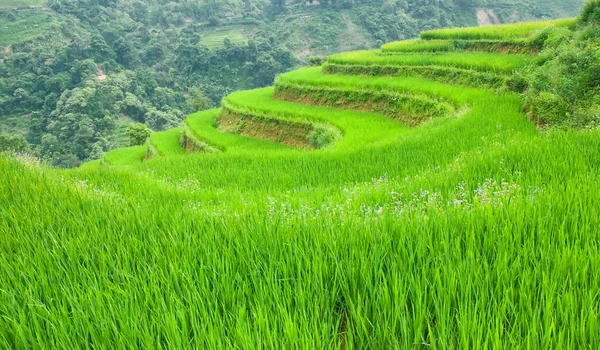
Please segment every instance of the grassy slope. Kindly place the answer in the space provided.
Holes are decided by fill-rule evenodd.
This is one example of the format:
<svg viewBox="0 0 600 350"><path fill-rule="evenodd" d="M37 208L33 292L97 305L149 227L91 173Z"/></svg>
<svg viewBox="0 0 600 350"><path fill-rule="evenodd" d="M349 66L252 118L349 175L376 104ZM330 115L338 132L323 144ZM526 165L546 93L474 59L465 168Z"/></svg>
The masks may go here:
<svg viewBox="0 0 600 350"><path fill-rule="evenodd" d="M104 159L108 164L115 165L129 165L139 163L143 161L146 154L146 146L134 146L136 147L122 148L116 149L109 152L105 154Z"/></svg>
<svg viewBox="0 0 600 350"><path fill-rule="evenodd" d="M185 150L180 146L179 141L181 130L178 128L174 128L166 131L154 133L150 136L150 140L155 147L156 147L162 156L167 156L185 155Z"/></svg>
<svg viewBox="0 0 600 350"><path fill-rule="evenodd" d="M38 342L64 348L77 348L93 343L113 347L151 347L158 340L175 348L412 348L417 344L438 348L596 348L600 343L600 306L596 298L600 283L599 232L600 131L540 133L522 114L520 96L447 85L422 79L395 77L360 77L322 74L317 67L283 75L280 80L304 85L406 90L442 97L469 108L455 116L434 120L411 130L383 115L309 106L271 99L271 88L231 94L226 101L246 110L334 124L344 130L344 138L333 147L312 153L273 146L273 150L235 135L226 136L213 129L216 110L197 114L188 121L199 137L226 147L222 154L163 157L122 168L99 165L75 170L55 170L1 155L0 214L2 285L0 300L0 343L9 347L32 347ZM174 131L152 135L155 146L178 154Z"/></svg>

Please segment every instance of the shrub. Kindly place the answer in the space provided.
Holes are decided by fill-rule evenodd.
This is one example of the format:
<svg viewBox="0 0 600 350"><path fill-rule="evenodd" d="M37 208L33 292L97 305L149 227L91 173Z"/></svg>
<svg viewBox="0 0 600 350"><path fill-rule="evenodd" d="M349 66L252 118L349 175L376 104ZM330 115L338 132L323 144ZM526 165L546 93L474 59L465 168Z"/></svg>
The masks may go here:
<svg viewBox="0 0 600 350"><path fill-rule="evenodd" d="M25 138L21 136L15 136L0 134L0 152L25 152L30 150L29 145Z"/></svg>
<svg viewBox="0 0 600 350"><path fill-rule="evenodd" d="M314 56L309 58L309 64L312 66L319 66L323 64L325 60L324 58L318 56Z"/></svg>
<svg viewBox="0 0 600 350"><path fill-rule="evenodd" d="M321 124L316 124L312 132L308 136L309 141L314 148L319 149L323 148L333 143L342 137L340 131L333 127L327 125Z"/></svg>
<svg viewBox="0 0 600 350"><path fill-rule="evenodd" d="M584 6L579 18L579 23L583 25L588 24L594 23L599 24L600 22L600 0L588 0Z"/></svg>
<svg viewBox="0 0 600 350"><path fill-rule="evenodd" d="M533 117L537 119L538 123L545 125L548 124L554 124L554 125L563 123L567 117L568 110L568 106L565 100L561 97L555 94L544 91L536 95L529 101L528 108Z"/></svg>
<svg viewBox="0 0 600 350"><path fill-rule="evenodd" d="M600 0L590 0L586 5L579 19L584 26L574 33L560 28L547 29L538 35L544 40L543 51L531 62L524 72L529 88L526 94L526 110L538 119L540 123L558 125L577 128L583 128L590 127L597 122L597 110L595 104L600 95L600 49Z"/></svg>
<svg viewBox="0 0 600 350"><path fill-rule="evenodd" d="M126 132L129 137L131 146L143 145L151 133L150 129L145 125L140 123L136 123L129 125Z"/></svg>

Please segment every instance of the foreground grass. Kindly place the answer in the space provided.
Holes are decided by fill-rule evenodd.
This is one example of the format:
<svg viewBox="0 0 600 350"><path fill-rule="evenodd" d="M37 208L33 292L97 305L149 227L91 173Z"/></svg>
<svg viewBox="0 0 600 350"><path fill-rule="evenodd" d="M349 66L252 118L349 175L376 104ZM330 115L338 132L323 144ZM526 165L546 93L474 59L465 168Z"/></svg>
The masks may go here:
<svg viewBox="0 0 600 350"><path fill-rule="evenodd" d="M341 186L321 199L319 194L279 182L281 192L243 191L244 198L257 206L246 212L238 202L226 212L216 210L210 214L191 205L182 205L182 199L201 201L204 195L184 195L180 187L143 178L127 171L82 170L57 182L64 173L27 167L3 157L0 163L5 175L0 200L0 231L20 233L2 241L3 291L0 295L0 340L9 347L33 346L40 337L49 345L72 348L91 343L120 347L152 345L159 338L171 347L205 347L340 348L344 338L347 348L395 347L406 348L422 342L436 348L461 347L515 348L527 344L535 348L574 348L599 343L597 290L600 285L598 255L597 235L598 165L598 132L579 134L557 134L539 139L519 136L506 144L467 153L455 163L425 171L406 180L394 171L386 177ZM145 194L123 196L111 185L143 189ZM285 195L285 189L296 188L295 195ZM295 171L280 167L281 172L292 175ZM243 178L228 184L235 187ZM323 176L323 183L335 183Z"/></svg>

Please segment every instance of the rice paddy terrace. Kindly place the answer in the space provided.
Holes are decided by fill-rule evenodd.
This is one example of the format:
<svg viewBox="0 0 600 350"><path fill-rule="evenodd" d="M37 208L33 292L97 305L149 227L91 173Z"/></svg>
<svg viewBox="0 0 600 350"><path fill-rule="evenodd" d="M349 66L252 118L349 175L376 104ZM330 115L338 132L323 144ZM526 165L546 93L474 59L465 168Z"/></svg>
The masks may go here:
<svg viewBox="0 0 600 350"><path fill-rule="evenodd" d="M75 170L50 169L25 156L0 156L4 180L0 184L0 232L4 232L0 257L0 344L5 347L228 348L385 349L434 348L596 348L600 343L599 175L600 139L598 131L543 131L522 112L520 94L526 87L518 72L539 49L547 26L574 27L574 19L494 27L439 30L422 33L420 39L384 45L381 50L332 55L322 67L311 67L281 75L273 87L234 93L224 99L221 109L192 114L179 128L151 135L146 145L111 151L102 159Z"/></svg>

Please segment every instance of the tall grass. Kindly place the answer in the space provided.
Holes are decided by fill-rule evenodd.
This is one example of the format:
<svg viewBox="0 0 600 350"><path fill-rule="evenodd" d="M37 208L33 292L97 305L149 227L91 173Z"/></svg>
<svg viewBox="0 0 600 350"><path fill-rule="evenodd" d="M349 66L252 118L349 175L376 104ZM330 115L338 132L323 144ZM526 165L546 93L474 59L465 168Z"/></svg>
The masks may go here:
<svg viewBox="0 0 600 350"><path fill-rule="evenodd" d="M143 146L137 146L125 148L116 149L106 153L104 157L104 161L112 165L120 165L118 166L135 164L139 163L143 161L146 154L146 147L142 145Z"/></svg>
<svg viewBox="0 0 600 350"><path fill-rule="evenodd" d="M580 135L556 135L539 139L517 138L507 144L468 153L441 169L433 167L407 180L394 174L341 187L326 195L300 190L287 196L285 180L279 183L280 194L244 192L245 199L265 207L244 212L241 203L230 203L232 212L208 215L181 202L184 194L174 186L104 171L81 171L72 179L47 170L31 170L3 157L0 163L4 176L0 190L0 229L5 235L2 243L3 291L0 295L0 340L8 347L53 346L75 348L92 343L115 347L150 346L159 341L174 347L288 347L340 348L344 330L346 348L409 347L418 342L437 347L520 347L526 342L537 348L575 348L598 344L598 306L594 292L600 286L597 237L594 227L598 225L597 157L588 152L600 146L597 132ZM147 193L125 198L106 189L118 180L117 186L146 189ZM318 173L319 160L303 171ZM381 174L392 169L379 163ZM322 176L321 184L336 182ZM237 209L245 213L241 218L234 215Z"/></svg>
<svg viewBox="0 0 600 350"><path fill-rule="evenodd" d="M510 39L523 38L531 36L538 30L553 26L559 26L573 28L577 25L577 19L561 19L541 22L531 22L482 27L458 28L432 30L422 32L420 36L422 40L445 40L450 39L479 40L490 39L494 40L499 39Z"/></svg>
<svg viewBox="0 0 600 350"><path fill-rule="evenodd" d="M151 133L149 140L162 156L169 156L182 155L186 153L182 146L181 146L179 142L181 133L181 128L176 128L165 131L159 132Z"/></svg>

